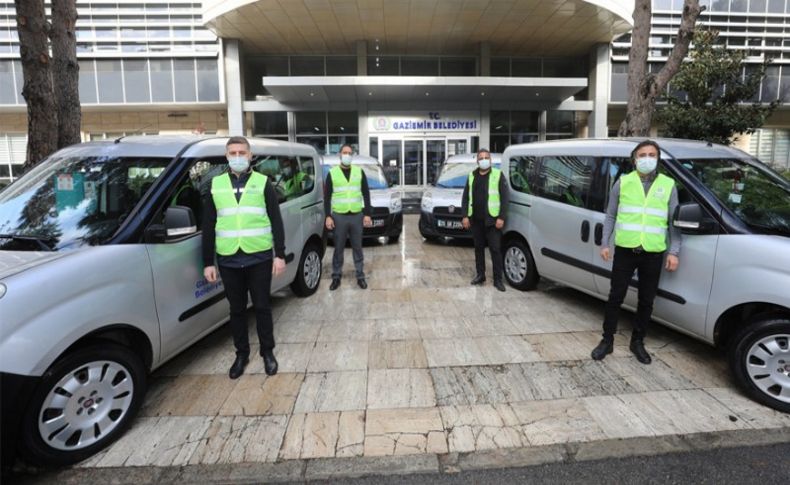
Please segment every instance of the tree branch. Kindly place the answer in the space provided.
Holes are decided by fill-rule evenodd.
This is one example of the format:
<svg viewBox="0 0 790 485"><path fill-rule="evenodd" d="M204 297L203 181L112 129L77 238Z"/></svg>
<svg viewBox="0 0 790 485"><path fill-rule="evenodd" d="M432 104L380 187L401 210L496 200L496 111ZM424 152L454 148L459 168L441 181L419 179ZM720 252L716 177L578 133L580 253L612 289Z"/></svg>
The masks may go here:
<svg viewBox="0 0 790 485"><path fill-rule="evenodd" d="M685 0L683 10L681 22L678 32L678 37L666 63L655 77L655 82L652 87L654 97L664 91L669 81L678 71L688 52L690 43L693 37L695 27L697 20L701 13L705 10L705 6L700 6L698 0Z"/></svg>

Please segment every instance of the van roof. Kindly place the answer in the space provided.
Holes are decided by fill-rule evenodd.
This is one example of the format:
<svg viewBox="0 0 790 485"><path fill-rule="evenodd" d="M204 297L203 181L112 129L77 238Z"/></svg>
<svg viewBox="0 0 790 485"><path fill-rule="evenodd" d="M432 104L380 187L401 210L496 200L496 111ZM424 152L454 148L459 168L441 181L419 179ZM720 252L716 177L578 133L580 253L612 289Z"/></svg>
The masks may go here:
<svg viewBox="0 0 790 485"><path fill-rule="evenodd" d="M454 163L477 163L477 153L465 153L463 154L458 154L448 157L445 163L449 164ZM491 155L492 163L496 164L501 162L502 158L502 153L490 153Z"/></svg>
<svg viewBox="0 0 790 485"><path fill-rule="evenodd" d="M378 159L368 156L364 155L354 154L352 157L352 164L367 165L373 164L374 165L379 165ZM325 165L337 165L341 162L338 154L327 154L321 156L321 163Z"/></svg>
<svg viewBox="0 0 790 485"><path fill-rule="evenodd" d="M505 151L505 156L510 156L513 152L525 154L540 152L551 154L558 154L564 150L573 149L574 151L583 150L592 156L604 154L614 148L618 148L624 154L629 154L637 144L647 139L654 141L660 146L663 151L678 159L695 158L741 158L750 156L741 150L723 145L702 141L667 138L631 137L627 138L599 138L565 139L514 145L509 146Z"/></svg>

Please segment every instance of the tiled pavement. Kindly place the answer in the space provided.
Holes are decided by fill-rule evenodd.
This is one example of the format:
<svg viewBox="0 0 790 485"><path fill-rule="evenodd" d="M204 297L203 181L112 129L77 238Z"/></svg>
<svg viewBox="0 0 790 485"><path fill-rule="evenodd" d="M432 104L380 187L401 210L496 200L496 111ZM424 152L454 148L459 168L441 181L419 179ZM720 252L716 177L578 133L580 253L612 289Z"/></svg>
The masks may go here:
<svg viewBox="0 0 790 485"><path fill-rule="evenodd" d="M115 444L80 467L159 466L271 462L297 459L418 454L439 454L598 441L610 444L612 439L770 428L790 428L790 418L752 402L735 390L724 361L712 348L656 325L646 342L655 359L651 366L639 365L628 352L629 316L625 315L613 354L602 362L591 362L588 354L598 341L603 303L575 291L545 283L535 292L497 292L490 284L480 289L468 286L473 270L473 251L469 245L424 243L416 233L416 217L406 216L404 234L399 244L368 246L365 251L370 290L362 291L355 286L348 253L346 275L340 290L329 293L327 277L316 295L303 300L289 295L275 298L275 328L280 374L267 378L260 358L254 358L243 377L233 382L226 375L234 356L227 327L217 331L156 372L144 406L131 429ZM331 247L324 264L331 260Z"/></svg>

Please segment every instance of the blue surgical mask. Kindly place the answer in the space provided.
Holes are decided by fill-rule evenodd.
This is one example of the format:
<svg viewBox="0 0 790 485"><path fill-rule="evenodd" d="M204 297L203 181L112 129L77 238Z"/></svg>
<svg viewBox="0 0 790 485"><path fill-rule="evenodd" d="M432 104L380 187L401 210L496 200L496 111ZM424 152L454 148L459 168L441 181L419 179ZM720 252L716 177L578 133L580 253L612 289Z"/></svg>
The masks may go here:
<svg viewBox="0 0 790 485"><path fill-rule="evenodd" d="M345 166L347 167L351 165L352 161L352 155L348 154L342 154L341 157L341 163Z"/></svg>
<svg viewBox="0 0 790 485"><path fill-rule="evenodd" d="M489 170L491 166L491 162L490 158L483 158L478 160L478 164L481 170Z"/></svg>
<svg viewBox="0 0 790 485"><path fill-rule="evenodd" d="M233 157L229 155L227 158L230 169L234 172L239 173L245 172L249 168L250 162L245 156L237 156Z"/></svg>
<svg viewBox="0 0 790 485"><path fill-rule="evenodd" d="M657 165L657 159L652 157L643 157L638 159L637 160L637 169L639 173L644 174L648 174L652 172L656 169Z"/></svg>

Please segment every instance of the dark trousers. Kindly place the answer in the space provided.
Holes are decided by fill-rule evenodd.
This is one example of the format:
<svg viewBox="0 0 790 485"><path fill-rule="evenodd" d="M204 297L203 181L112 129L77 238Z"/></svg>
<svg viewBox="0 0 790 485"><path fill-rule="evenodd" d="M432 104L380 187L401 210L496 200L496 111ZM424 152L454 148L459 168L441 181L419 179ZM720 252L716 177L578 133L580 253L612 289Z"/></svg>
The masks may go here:
<svg viewBox="0 0 790 485"><path fill-rule="evenodd" d="M233 268L220 265L219 270L230 306L230 324L237 356L249 356L250 351L246 313L249 292L251 296L256 319L256 326L260 344L261 356L265 350L272 350L275 346L273 331L273 322L270 301L270 297L273 261L270 259L261 263L241 268Z"/></svg>
<svg viewBox="0 0 790 485"><path fill-rule="evenodd" d="M475 249L475 263L477 275L485 275L485 250L486 244L488 245L492 261L494 281L497 282L502 281L503 275L503 263L501 251L501 240L502 232L493 225L487 226L484 220L471 220L471 230L473 237Z"/></svg>
<svg viewBox="0 0 790 485"><path fill-rule="evenodd" d="M344 260L344 253L346 240L350 238L356 275L357 279L364 278L364 256L362 248L363 224L363 213L351 214L337 214L333 213L332 216L335 226L334 231L334 250L332 264L332 279L341 279Z"/></svg>
<svg viewBox="0 0 790 485"><path fill-rule="evenodd" d="M619 312L635 270L638 271L638 301L637 310L633 325L632 339L644 339L649 323L663 265L664 253L654 253L642 251L636 251L627 248L615 247L609 298L605 307L605 313L603 327L603 335L605 339L612 339L617 327Z"/></svg>

